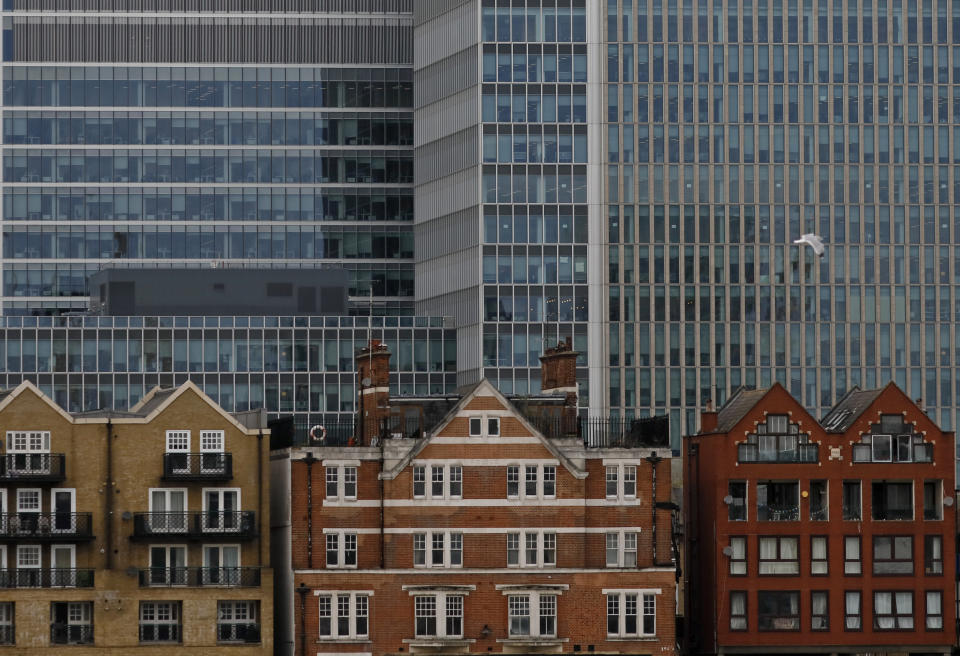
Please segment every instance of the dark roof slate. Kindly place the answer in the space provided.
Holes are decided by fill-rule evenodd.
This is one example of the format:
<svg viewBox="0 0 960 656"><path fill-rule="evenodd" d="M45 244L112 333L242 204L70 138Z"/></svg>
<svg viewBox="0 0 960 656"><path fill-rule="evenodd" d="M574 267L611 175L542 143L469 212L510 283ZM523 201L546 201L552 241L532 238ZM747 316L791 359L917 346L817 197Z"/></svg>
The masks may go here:
<svg viewBox="0 0 960 656"><path fill-rule="evenodd" d="M769 389L749 389L740 387L734 394L719 410L715 432L722 433L729 432L767 393Z"/></svg>
<svg viewBox="0 0 960 656"><path fill-rule="evenodd" d="M834 406L820 422L826 431L832 433L842 433L847 431L850 427L884 390L880 389L862 390L858 387L854 387Z"/></svg>

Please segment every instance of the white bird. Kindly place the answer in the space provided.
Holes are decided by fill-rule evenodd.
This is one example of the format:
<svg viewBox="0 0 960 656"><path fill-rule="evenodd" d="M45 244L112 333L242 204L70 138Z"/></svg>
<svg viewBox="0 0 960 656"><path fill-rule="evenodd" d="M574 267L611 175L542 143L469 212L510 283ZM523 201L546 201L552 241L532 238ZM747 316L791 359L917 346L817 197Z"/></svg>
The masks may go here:
<svg viewBox="0 0 960 656"><path fill-rule="evenodd" d="M804 234L798 239L793 242L794 244L803 245L805 244L811 246L817 256L823 257L825 253L825 245L821 237L815 234L809 233L808 234Z"/></svg>

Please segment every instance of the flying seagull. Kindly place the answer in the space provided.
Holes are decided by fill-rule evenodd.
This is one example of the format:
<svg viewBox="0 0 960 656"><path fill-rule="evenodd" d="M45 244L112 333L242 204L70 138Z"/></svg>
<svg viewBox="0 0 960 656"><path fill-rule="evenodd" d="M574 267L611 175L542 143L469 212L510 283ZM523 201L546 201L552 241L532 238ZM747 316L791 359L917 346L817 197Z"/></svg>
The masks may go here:
<svg viewBox="0 0 960 656"><path fill-rule="evenodd" d="M803 245L809 245L814 251L817 256L823 257L825 253L825 245L822 239L817 234L807 233L809 234L804 234L798 239L793 242L794 244Z"/></svg>

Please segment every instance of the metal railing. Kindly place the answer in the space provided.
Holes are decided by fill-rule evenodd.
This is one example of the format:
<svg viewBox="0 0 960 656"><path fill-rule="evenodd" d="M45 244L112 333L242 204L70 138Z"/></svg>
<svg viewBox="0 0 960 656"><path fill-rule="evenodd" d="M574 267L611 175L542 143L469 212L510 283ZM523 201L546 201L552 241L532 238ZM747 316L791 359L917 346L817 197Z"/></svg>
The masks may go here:
<svg viewBox="0 0 960 656"><path fill-rule="evenodd" d="M65 454L37 453L5 453L0 456L0 482L6 483L11 482L56 482L65 480Z"/></svg>
<svg viewBox="0 0 960 656"><path fill-rule="evenodd" d="M63 645L80 644L93 644L94 638L93 626L90 624L71 624L53 623L51 626L51 643Z"/></svg>
<svg viewBox="0 0 960 656"><path fill-rule="evenodd" d="M27 538L42 541L75 540L88 540L93 538L91 513L46 512L42 513L22 512L16 513L0 514L0 540L21 539Z"/></svg>
<svg viewBox="0 0 960 656"><path fill-rule="evenodd" d="M173 568L151 568L139 570L139 583L141 587L174 587L178 586L189 587L215 586L224 587L258 587L261 583L261 567L228 567L216 568L194 567L175 567Z"/></svg>
<svg viewBox="0 0 960 656"><path fill-rule="evenodd" d="M66 569L58 568L50 569L28 568L19 569L0 569L0 588L8 589L15 588L92 588L94 584L94 569Z"/></svg>
<svg viewBox="0 0 960 656"><path fill-rule="evenodd" d="M260 642L260 626L256 623L242 623L222 622L217 625L218 637L218 642L225 643L256 643Z"/></svg>
<svg viewBox="0 0 960 656"><path fill-rule="evenodd" d="M794 449L766 451L759 450L757 444L739 444L738 449L738 462L743 463L796 463L807 464L819 462L818 444L801 444Z"/></svg>
<svg viewBox="0 0 960 656"><path fill-rule="evenodd" d="M178 481L216 481L229 480L233 478L233 470L232 453L165 453L163 477L165 480Z"/></svg>
<svg viewBox="0 0 960 656"><path fill-rule="evenodd" d="M249 539L256 536L255 511L218 512L198 511L190 512L152 512L134 514L134 537L140 538L155 537L173 537L194 539L216 537L228 537L236 539Z"/></svg>
<svg viewBox="0 0 960 656"><path fill-rule="evenodd" d="M758 521L799 521L799 505L768 505L758 504Z"/></svg>
<svg viewBox="0 0 960 656"><path fill-rule="evenodd" d="M581 440L586 448L670 448L668 417L623 418L617 417L567 417L560 413L545 415L524 413L525 418L548 439L575 438ZM302 422L294 422L292 429L291 446L323 446L342 447L354 444L361 445L358 438L360 428L354 418L349 420L325 422L312 425ZM419 439L427 428L420 416L391 415L380 420L378 436L366 436L361 446L368 446L378 438L395 439Z"/></svg>

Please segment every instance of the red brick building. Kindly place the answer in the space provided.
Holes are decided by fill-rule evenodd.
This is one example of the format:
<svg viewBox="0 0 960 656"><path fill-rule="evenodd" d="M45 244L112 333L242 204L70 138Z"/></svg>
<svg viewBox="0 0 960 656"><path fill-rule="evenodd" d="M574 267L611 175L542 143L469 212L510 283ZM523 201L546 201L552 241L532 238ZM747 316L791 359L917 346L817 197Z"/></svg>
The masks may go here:
<svg viewBox="0 0 960 656"><path fill-rule="evenodd" d="M289 471L291 494L289 549L293 574L286 596L294 623L286 629L296 655L604 652L610 654L673 654L675 650L675 566L671 530L671 464L668 440L645 439L640 432L603 436L598 447L578 436L574 352L564 345L544 356L544 394L510 400L484 380L457 398L389 399L389 351L376 345L358 355L363 419L355 445L302 447L274 453L275 465Z"/></svg>
<svg viewBox="0 0 960 656"><path fill-rule="evenodd" d="M687 438L683 455L688 636L690 653L742 654L813 653L855 654L892 652L918 654L949 653L955 641L955 581L954 434L943 431L893 383L880 390L852 390L819 423L782 387L737 392L718 412L703 412L701 433Z"/></svg>

